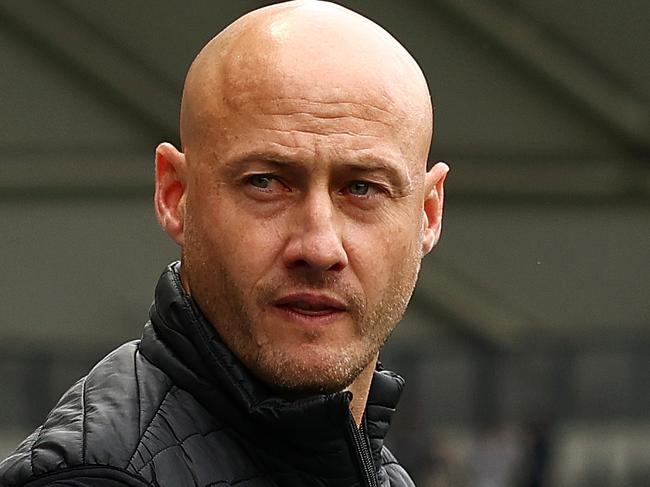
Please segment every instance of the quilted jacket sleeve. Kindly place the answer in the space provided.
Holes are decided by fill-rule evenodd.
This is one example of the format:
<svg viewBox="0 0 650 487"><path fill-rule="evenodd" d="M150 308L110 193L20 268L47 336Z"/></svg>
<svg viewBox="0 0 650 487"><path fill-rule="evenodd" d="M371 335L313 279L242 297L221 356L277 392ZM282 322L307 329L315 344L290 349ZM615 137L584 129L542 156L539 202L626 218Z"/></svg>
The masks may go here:
<svg viewBox="0 0 650 487"><path fill-rule="evenodd" d="M35 478L22 486L24 487L134 487L155 487L142 479L134 476L121 470L108 467L85 467L87 468L72 469L59 471L55 473Z"/></svg>

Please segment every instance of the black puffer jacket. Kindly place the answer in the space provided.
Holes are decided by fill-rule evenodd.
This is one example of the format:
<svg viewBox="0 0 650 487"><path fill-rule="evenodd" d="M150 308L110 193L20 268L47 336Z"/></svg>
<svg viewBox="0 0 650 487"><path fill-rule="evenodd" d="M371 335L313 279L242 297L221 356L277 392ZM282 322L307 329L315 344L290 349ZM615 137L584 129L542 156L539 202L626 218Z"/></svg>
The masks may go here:
<svg viewBox="0 0 650 487"><path fill-rule="evenodd" d="M375 372L362 428L356 428L349 411L350 394L346 392L290 402L276 397L261 383L253 378L221 342L192 301L182 290L176 264L171 264L161 278L142 340L125 344L107 356L65 394L40 427L9 457L0 464L0 486L162 486L235 486L242 487L271 486L413 486L407 474L382 444L403 385L402 379L386 370Z"/></svg>

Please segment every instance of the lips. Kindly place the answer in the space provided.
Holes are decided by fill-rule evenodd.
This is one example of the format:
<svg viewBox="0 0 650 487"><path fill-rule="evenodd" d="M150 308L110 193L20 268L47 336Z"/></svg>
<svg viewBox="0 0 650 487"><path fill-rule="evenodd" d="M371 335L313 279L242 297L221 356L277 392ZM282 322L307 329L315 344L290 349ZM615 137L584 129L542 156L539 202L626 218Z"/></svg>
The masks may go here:
<svg viewBox="0 0 650 487"><path fill-rule="evenodd" d="M275 305L281 309L305 316L312 316L316 317L332 315L346 311L347 307L344 303L337 299L330 296L306 293L294 294L285 296L275 302Z"/></svg>

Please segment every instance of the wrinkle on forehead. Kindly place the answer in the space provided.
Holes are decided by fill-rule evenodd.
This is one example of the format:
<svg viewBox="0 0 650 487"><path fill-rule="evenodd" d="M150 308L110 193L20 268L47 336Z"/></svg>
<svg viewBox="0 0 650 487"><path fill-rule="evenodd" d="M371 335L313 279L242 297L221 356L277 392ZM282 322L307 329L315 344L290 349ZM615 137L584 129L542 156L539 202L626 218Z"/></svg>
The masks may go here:
<svg viewBox="0 0 650 487"><path fill-rule="evenodd" d="M399 125L400 118L392 112L370 104L350 102L324 102L316 101L305 98L278 98L272 99L249 97L245 101L239 100L241 103L229 105L232 109L257 114L256 118L261 126L265 125L265 117L274 120L273 124L278 130L282 130L282 122L286 120L286 127L292 127L288 130L310 131L324 135L342 133L363 137L370 128L393 130Z"/></svg>
<svg viewBox="0 0 650 487"><path fill-rule="evenodd" d="M347 118L352 117L374 123L383 123L394 122L396 118L395 114L389 110L372 104L349 101L331 101L315 100L305 97L275 97L271 99L261 98L256 98L254 94L247 93L239 96L235 95L227 101L233 107L249 103L256 104L262 112L266 114L289 115L301 114L315 116L326 119Z"/></svg>
<svg viewBox="0 0 650 487"><path fill-rule="evenodd" d="M204 48L193 63L186 79L181 110L181 137L184 149L200 140L207 129L213 134L217 121L226 122L230 113L255 109L261 114L296 115L329 119L353 117L370 122L392 125L403 131L417 158L426 162L432 129L432 108L426 80L417 64L404 48L389 34L371 21L338 5L314 1L296 1L273 5L257 10L235 21Z"/></svg>

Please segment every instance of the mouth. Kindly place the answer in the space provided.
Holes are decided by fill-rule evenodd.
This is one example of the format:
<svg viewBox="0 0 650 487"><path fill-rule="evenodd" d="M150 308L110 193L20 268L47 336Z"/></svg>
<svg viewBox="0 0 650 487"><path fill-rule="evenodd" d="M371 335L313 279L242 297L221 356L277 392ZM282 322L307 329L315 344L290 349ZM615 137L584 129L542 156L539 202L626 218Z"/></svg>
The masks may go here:
<svg viewBox="0 0 650 487"><path fill-rule="evenodd" d="M299 294L294 294L285 296L275 302L275 306L281 310L298 316L307 318L312 317L316 318L325 317L331 317L346 312L347 306L338 299L323 295L304 293Z"/></svg>

